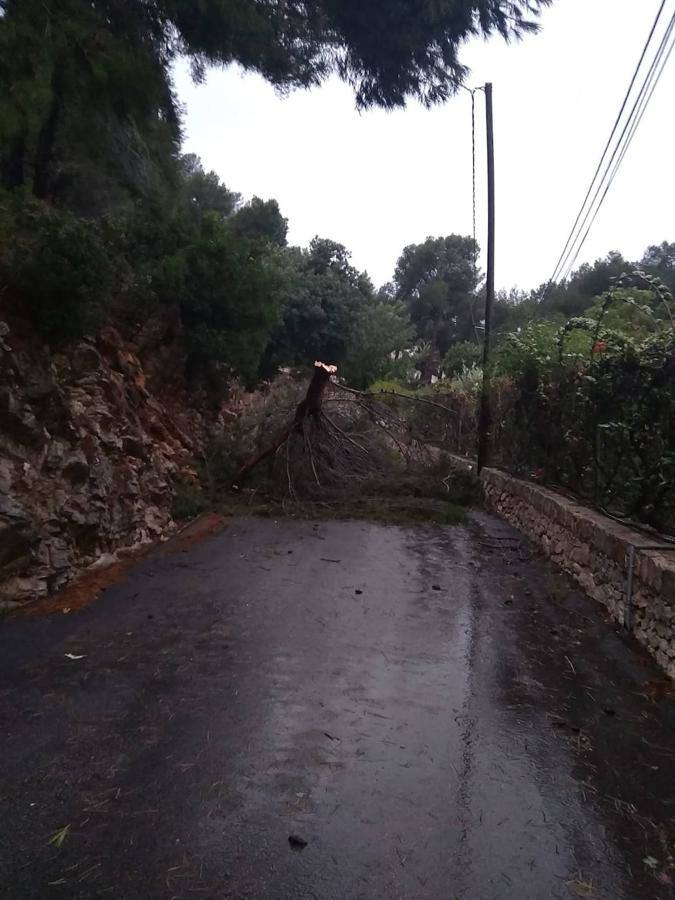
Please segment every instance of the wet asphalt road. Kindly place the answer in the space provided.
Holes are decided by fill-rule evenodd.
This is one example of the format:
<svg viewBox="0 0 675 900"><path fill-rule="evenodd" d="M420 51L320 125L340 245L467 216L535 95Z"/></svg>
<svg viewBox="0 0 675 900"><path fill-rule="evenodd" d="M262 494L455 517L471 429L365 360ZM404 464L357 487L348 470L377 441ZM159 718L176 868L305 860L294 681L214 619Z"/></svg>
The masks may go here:
<svg viewBox="0 0 675 900"><path fill-rule="evenodd" d="M474 514L466 527L401 529L360 523L305 523L242 519L186 551L153 555L82 613L4 623L0 631L0 706L3 734L0 758L0 886L6 898L359 898L471 900L584 897L622 899L671 897L675 803L675 718L672 700L650 701L642 685L660 676L592 605L536 558L514 531L484 514ZM307 841L305 849L290 846L290 834Z"/></svg>

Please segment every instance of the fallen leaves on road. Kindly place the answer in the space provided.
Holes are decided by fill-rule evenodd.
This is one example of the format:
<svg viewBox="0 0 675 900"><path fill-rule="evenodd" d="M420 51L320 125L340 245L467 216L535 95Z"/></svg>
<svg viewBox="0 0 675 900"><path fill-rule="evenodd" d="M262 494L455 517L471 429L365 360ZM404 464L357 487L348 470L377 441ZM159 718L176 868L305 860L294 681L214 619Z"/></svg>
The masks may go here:
<svg viewBox="0 0 675 900"><path fill-rule="evenodd" d="M592 882L583 880L579 878L575 879L572 879L566 882L566 885L575 896L588 898L593 896L593 887Z"/></svg>

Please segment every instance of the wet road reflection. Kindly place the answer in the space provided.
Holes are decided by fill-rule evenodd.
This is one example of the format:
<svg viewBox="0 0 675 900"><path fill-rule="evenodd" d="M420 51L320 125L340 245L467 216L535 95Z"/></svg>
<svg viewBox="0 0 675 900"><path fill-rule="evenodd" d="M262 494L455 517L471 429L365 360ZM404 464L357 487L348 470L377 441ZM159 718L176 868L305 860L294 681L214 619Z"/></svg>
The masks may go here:
<svg viewBox="0 0 675 900"><path fill-rule="evenodd" d="M152 556L90 608L74 616L8 623L0 632L4 742L0 768L3 805L0 870L7 897L226 898L433 898L475 900L498 898L664 898L672 897L675 730L673 703L652 703L640 692L643 681L658 676L635 648L621 639L593 605L534 557L516 532L487 515L473 514L467 526L447 529L396 529L360 523L305 523L240 520L178 557ZM67 824L69 837L57 848L48 838Z"/></svg>

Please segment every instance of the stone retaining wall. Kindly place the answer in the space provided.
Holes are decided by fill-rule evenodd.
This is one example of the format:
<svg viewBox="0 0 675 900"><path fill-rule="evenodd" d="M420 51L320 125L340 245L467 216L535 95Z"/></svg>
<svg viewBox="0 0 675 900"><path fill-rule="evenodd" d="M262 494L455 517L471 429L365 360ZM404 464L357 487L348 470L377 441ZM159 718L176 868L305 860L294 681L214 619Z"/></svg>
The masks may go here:
<svg viewBox="0 0 675 900"><path fill-rule="evenodd" d="M615 620L625 624L627 570L631 547L635 548L630 624L634 634L671 678L675 678L675 544L672 551L640 549L660 542L643 533L629 528L552 490L517 479L496 469L486 468L480 473L486 507L504 518L529 537L558 566L573 576L587 594L604 605Z"/></svg>

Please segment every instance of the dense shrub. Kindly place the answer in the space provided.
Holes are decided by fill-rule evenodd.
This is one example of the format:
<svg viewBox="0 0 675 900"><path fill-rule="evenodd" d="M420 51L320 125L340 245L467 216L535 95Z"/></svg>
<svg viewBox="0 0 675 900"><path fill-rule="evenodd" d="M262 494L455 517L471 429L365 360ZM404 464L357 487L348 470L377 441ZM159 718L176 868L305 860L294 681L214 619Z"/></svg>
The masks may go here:
<svg viewBox="0 0 675 900"><path fill-rule="evenodd" d="M559 484L614 511L638 518L662 530L675 529L675 334L663 332L637 344L626 339L596 341L591 359L576 368L560 366L551 373L528 370L516 381L514 402L503 418L502 433L509 436L509 442L495 444L495 457L520 473L534 472L546 482Z"/></svg>
<svg viewBox="0 0 675 900"><path fill-rule="evenodd" d="M636 273L634 290L625 279L596 301L585 317L575 317L561 327L552 322L536 322L503 337L496 348L492 386L492 461L516 473L566 488L613 512L639 519L661 530L675 532L675 335L670 294L659 281ZM448 449L469 452L475 447L480 378L467 371L464 376L440 382L432 390L450 413L431 411L430 421L435 422L434 434L443 438Z"/></svg>
<svg viewBox="0 0 675 900"><path fill-rule="evenodd" d="M64 340L95 332L103 323L115 288L116 265L115 255L106 223L90 222L41 202L26 199L20 194L0 196L0 279L23 314L50 343L57 344Z"/></svg>
<svg viewBox="0 0 675 900"><path fill-rule="evenodd" d="M191 366L220 366L251 383L255 381L261 356L277 317L275 269L268 263L265 244L237 236L215 217L207 217L200 233L186 250L184 283L180 303L181 316L188 334Z"/></svg>
<svg viewBox="0 0 675 900"><path fill-rule="evenodd" d="M168 209L149 202L114 220L87 220L18 192L0 194L0 286L17 312L54 346L96 332L109 316L133 334L151 318L161 320L169 307L179 313L190 352L188 374L216 385L216 376L239 376L250 382L256 378L260 359L277 316L280 273L273 253L264 240L238 237L223 218L209 211L195 224L184 209Z"/></svg>
<svg viewBox="0 0 675 900"><path fill-rule="evenodd" d="M442 371L446 377L451 377L459 374L465 369L469 369L479 364L481 359L481 346L474 341L463 341L452 345L445 355L442 361Z"/></svg>

